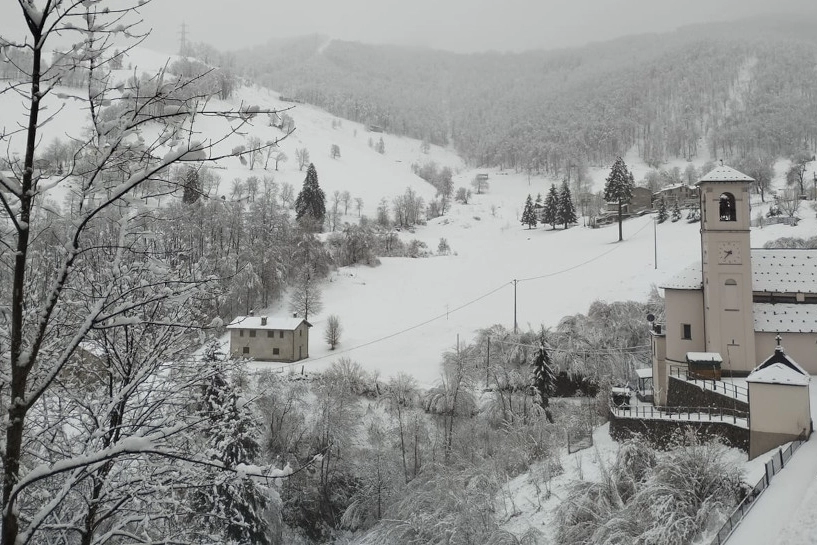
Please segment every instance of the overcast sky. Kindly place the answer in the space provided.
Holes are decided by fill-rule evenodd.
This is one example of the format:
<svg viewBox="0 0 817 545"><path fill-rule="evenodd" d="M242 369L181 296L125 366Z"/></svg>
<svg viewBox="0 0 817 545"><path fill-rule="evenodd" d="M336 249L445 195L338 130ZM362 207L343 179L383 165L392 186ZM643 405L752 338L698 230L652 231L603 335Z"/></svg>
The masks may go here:
<svg viewBox="0 0 817 545"><path fill-rule="evenodd" d="M424 46L463 52L490 50L510 51L571 46L633 34L668 31L690 23L729 20L769 13L817 13L817 0L282 0L154 0L143 8L144 19L153 30L148 46L166 52L176 52L182 23L186 23L189 40L207 42L222 50L235 49L263 43L274 37L288 37L318 33L341 39L377 43ZM22 25L19 6L14 0L0 0L0 32L7 35L12 25ZM125 0L114 0L111 4L121 4Z"/></svg>

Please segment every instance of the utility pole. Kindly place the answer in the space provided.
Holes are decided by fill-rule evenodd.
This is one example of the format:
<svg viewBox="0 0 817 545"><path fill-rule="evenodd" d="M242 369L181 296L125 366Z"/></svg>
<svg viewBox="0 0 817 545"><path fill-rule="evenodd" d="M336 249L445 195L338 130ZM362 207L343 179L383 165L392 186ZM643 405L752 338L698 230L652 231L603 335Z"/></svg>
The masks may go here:
<svg viewBox="0 0 817 545"><path fill-rule="evenodd" d="M184 21L181 23L180 36L180 43L179 56L187 56L187 49L188 51L187 42L187 27Z"/></svg>
<svg viewBox="0 0 817 545"><path fill-rule="evenodd" d="M514 334L517 334L518 330L517 313L517 288L518 280L514 278L513 282L514 290Z"/></svg>
<svg viewBox="0 0 817 545"><path fill-rule="evenodd" d="M653 218L654 230L654 267L657 271L657 218Z"/></svg>
<svg viewBox="0 0 817 545"><path fill-rule="evenodd" d="M487 345L486 368L486 389L488 389L489 385L489 379L490 357L490 337L488 337L487 340Z"/></svg>

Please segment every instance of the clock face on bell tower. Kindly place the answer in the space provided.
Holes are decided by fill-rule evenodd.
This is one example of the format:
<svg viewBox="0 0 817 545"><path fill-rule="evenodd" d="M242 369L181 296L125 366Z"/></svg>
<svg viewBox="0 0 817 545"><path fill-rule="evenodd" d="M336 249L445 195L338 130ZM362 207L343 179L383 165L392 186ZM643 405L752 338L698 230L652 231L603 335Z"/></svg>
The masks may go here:
<svg viewBox="0 0 817 545"><path fill-rule="evenodd" d="M734 265L738 265L742 263L741 252L741 244L736 241L722 241L718 243L717 252L718 264Z"/></svg>

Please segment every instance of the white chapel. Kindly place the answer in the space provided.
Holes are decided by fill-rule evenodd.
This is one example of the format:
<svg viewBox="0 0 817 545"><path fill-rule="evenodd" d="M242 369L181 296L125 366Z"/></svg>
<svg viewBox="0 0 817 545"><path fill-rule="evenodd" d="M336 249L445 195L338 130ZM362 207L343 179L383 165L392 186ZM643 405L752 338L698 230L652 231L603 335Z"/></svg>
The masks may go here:
<svg viewBox="0 0 817 545"><path fill-rule="evenodd" d="M669 373L673 366L688 366L690 361L703 356L720 367L718 375L746 376L775 353L779 344L785 349L785 354L810 374L817 374L817 249L752 249L750 243L750 189L754 179L726 166L719 166L698 181L701 216L701 261L690 266L662 285L665 295L665 323L652 327L652 360L656 406L665 405Z"/></svg>

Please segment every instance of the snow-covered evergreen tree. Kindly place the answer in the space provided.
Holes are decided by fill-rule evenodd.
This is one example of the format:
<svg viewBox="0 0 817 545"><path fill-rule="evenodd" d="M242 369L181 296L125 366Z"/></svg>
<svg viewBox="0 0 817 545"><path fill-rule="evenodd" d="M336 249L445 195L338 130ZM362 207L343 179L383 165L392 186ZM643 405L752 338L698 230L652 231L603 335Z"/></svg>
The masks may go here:
<svg viewBox="0 0 817 545"><path fill-rule="evenodd" d="M619 241L623 241L622 218L622 208L623 204L629 202L631 198L634 185L634 179L621 157L618 157L615 162L606 180L604 195L605 200L609 202L616 202L618 207Z"/></svg>
<svg viewBox="0 0 817 545"><path fill-rule="evenodd" d="M528 193L526 200L523 211L521 219L521 223L528 226L529 230L537 225L537 220L533 205L532 197Z"/></svg>
<svg viewBox="0 0 817 545"><path fill-rule="evenodd" d="M550 189L546 197L544 205L543 223L550 224L554 229L558 221L559 199L559 195L555 184L552 184Z"/></svg>
<svg viewBox="0 0 817 545"><path fill-rule="evenodd" d="M671 214L671 220L672 222L676 222L681 219L681 212L678 204L677 201L673 204L673 206Z"/></svg>
<svg viewBox="0 0 817 545"><path fill-rule="evenodd" d="M577 218L575 208L567 181L565 180L562 184L558 199L557 223L564 224L564 228L567 229L570 223L573 223L577 222Z"/></svg>
<svg viewBox="0 0 817 545"><path fill-rule="evenodd" d="M325 193L320 187L318 181L318 176L314 164L310 163L307 169L307 172L302 189L298 195L295 202L296 218L301 224L315 230L321 230L324 220L326 212L325 199Z"/></svg>
<svg viewBox="0 0 817 545"><path fill-rule="evenodd" d="M545 345L546 345L545 333L542 331L539 336L537 349L534 354L531 364L531 383L536 393L539 403L544 410L549 421L553 423L553 418L549 408L549 398L555 390L556 376L553 370L550 358Z"/></svg>
<svg viewBox="0 0 817 545"><path fill-rule="evenodd" d="M659 203L657 215L657 220L659 224L664 222L667 220L668 216L665 200L661 199Z"/></svg>
<svg viewBox="0 0 817 545"><path fill-rule="evenodd" d="M228 360L211 345L205 354L204 363L212 372L210 382L203 390L199 404L199 413L210 422L206 434L204 452L214 463L214 468L210 469L202 487L198 488L192 498L196 511L203 513L204 524L212 535L221 535L225 541L232 543L273 543L269 522L268 506L273 498L277 499L277 493L256 482L252 477L243 474L242 468L250 466L260 455L260 447L256 439L261 435L248 404L236 382L241 370L237 362ZM233 471L222 471L220 466Z"/></svg>

